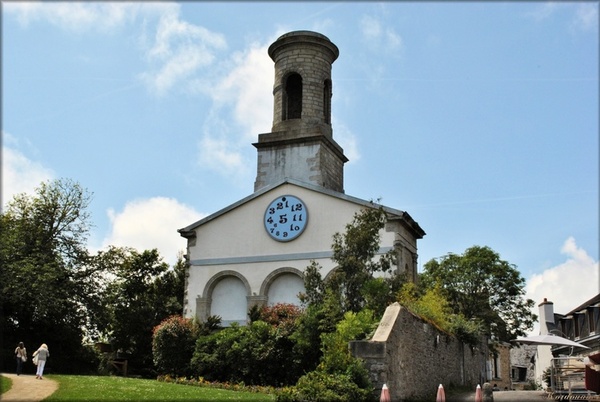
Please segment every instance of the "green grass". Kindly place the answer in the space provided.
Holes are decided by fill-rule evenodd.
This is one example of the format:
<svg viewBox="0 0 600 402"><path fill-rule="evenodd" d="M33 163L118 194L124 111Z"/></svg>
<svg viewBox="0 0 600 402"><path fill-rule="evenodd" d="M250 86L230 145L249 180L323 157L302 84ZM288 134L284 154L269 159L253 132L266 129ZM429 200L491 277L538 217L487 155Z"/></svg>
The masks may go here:
<svg viewBox="0 0 600 402"><path fill-rule="evenodd" d="M275 401L274 395L249 392L241 392L162 382L151 380L104 376L49 375L44 377L59 382L59 389L44 401L132 401L236 401Z"/></svg>
<svg viewBox="0 0 600 402"><path fill-rule="evenodd" d="M0 376L0 393L4 393L8 391L12 386L12 380L9 378L2 376Z"/></svg>

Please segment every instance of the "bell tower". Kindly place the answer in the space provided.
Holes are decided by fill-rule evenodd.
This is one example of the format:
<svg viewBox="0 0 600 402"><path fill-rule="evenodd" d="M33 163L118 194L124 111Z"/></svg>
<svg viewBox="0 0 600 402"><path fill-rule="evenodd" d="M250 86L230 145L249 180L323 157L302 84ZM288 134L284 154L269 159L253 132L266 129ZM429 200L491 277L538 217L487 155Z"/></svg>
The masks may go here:
<svg viewBox="0 0 600 402"><path fill-rule="evenodd" d="M275 63L274 100L274 110L272 132L258 135L258 142L253 144L258 150L257 173L254 191L288 178L316 185L338 192L343 192L343 164L348 161L339 145L334 141L331 123L331 109L332 87L331 75L332 63L338 58L339 50L326 36L312 31L294 31L281 36L268 48L268 53Z"/></svg>

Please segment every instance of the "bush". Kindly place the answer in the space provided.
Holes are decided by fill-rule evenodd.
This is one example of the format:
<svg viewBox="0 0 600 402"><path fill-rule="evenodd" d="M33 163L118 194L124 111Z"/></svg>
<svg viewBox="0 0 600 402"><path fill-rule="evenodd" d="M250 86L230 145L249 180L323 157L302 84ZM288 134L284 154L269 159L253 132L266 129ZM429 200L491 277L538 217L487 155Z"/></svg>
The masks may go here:
<svg viewBox="0 0 600 402"><path fill-rule="evenodd" d="M191 374L191 360L193 355L195 343L198 332L198 327L191 319L187 319L180 316L171 316L154 328L152 342L153 360L160 374L168 374L176 376L185 376Z"/></svg>
<svg viewBox="0 0 600 402"><path fill-rule="evenodd" d="M295 383L302 373L302 367L297 363L301 360L294 352L294 342L280 329L263 321L256 321L247 326L233 326L207 336L202 336L198 338L192 364L195 376L201 376L210 381L242 383L252 385L264 385L279 386Z"/></svg>
<svg viewBox="0 0 600 402"><path fill-rule="evenodd" d="M298 401L323 402L354 402L369 401L373 399L371 389L362 389L355 383L349 375L337 373L333 374L320 371L313 371L300 378L296 386L292 388L285 388L277 397L277 402L294 402Z"/></svg>

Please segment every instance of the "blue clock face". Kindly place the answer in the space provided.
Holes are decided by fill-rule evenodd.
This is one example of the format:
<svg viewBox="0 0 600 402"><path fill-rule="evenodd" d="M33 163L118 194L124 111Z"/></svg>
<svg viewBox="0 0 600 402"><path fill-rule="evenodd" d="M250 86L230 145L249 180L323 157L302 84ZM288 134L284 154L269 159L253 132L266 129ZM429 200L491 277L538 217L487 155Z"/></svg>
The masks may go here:
<svg viewBox="0 0 600 402"><path fill-rule="evenodd" d="M305 204L299 198L289 195L285 195L277 198L270 203L265 212L264 219L265 228L268 234L275 240L284 242L293 240L299 236L304 230L306 226L308 218L308 212Z"/></svg>

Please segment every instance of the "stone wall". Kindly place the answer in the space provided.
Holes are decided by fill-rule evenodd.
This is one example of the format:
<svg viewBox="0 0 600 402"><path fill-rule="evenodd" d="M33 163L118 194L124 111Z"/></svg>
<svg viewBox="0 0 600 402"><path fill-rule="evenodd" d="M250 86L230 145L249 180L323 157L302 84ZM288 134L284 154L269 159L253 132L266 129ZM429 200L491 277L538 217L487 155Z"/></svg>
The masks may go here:
<svg viewBox="0 0 600 402"><path fill-rule="evenodd" d="M467 345L414 315L397 303L388 307L372 340L351 342L350 347L353 355L363 360L370 372L372 381L378 395L384 383L388 386L393 401L405 401L434 400L439 383L447 389L454 386L466 386L475 389L477 384L483 384L485 376L486 360L489 352L485 341L477 349Z"/></svg>

